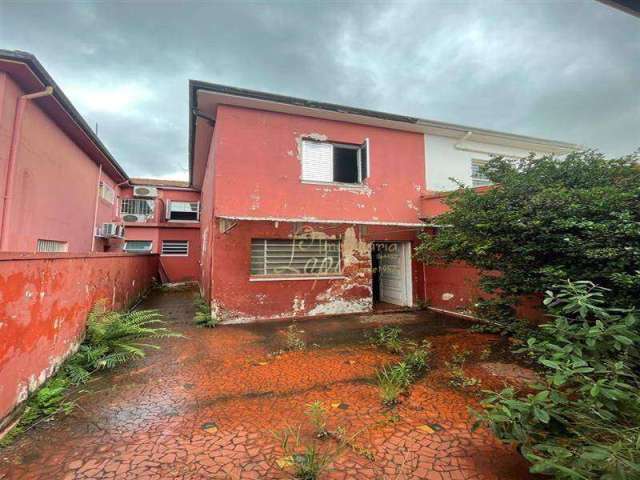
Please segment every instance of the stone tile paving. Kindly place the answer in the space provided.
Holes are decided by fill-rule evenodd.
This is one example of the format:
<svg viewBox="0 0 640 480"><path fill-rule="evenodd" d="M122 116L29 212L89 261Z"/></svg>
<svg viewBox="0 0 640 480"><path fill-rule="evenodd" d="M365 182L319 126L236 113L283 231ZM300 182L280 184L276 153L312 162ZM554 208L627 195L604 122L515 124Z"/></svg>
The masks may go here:
<svg viewBox="0 0 640 480"><path fill-rule="evenodd" d="M329 410L328 430L342 427L355 438L352 447L339 452L321 479L408 479L451 480L529 479L526 462L512 449L499 444L488 431L469 432L473 421L467 410L477 402L473 394L448 388L445 364L454 343L479 354L488 344L498 342L497 337L468 332L466 322L425 312L315 319L298 322L309 348L305 351L273 354L283 348L286 323L222 326L210 330L191 326L193 291L156 292L145 301L144 308L159 308L176 329L188 337L163 341L161 350L152 352L134 365L105 375L90 384L73 413L29 432L13 446L0 451L0 479L271 479L292 478L277 465L284 455L273 432L300 425L305 443L316 441L323 452L336 448L333 439L315 440L305 410L307 404L320 399ZM433 370L415 385L394 411L382 407L373 380L377 368L398 358L368 345L363 333L383 322L403 324L404 332L416 339L427 338L434 343L435 357ZM480 368L473 368L473 375L481 377L484 387L499 386L505 380Z"/></svg>

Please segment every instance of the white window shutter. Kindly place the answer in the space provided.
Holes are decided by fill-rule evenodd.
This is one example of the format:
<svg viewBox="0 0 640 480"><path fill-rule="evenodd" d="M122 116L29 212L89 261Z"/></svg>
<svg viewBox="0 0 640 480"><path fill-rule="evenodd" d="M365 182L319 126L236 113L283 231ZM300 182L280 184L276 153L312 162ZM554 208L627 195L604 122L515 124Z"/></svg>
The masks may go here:
<svg viewBox="0 0 640 480"><path fill-rule="evenodd" d="M328 182L333 182L333 148L332 144L309 141L302 141L302 180Z"/></svg>

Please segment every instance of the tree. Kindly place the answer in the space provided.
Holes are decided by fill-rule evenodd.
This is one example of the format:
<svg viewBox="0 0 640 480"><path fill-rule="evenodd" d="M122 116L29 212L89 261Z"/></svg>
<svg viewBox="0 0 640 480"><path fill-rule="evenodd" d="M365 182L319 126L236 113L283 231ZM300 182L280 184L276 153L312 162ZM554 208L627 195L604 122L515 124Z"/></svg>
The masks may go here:
<svg viewBox="0 0 640 480"><path fill-rule="evenodd" d="M485 175L497 186L482 193L463 186L445 199L451 211L431 220L442 226L435 235L423 234L417 256L427 263L446 263L462 261L481 270L481 289L512 306L520 295L544 292L548 288L569 279L589 280L607 289L607 301L616 306L640 308L640 153L609 160L596 151L573 152L562 159L551 156L536 157L532 155L522 160L492 159L483 168Z"/></svg>

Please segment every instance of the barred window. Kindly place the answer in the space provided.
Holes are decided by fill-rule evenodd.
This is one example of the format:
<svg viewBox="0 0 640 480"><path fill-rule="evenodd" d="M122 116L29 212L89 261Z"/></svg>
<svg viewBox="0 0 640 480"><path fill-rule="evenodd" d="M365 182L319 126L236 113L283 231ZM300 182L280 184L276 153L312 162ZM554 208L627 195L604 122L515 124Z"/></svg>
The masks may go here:
<svg viewBox="0 0 640 480"><path fill-rule="evenodd" d="M68 242L52 240L39 239L37 240L36 251L39 252L68 252Z"/></svg>
<svg viewBox="0 0 640 480"><path fill-rule="evenodd" d="M188 256L189 250L189 242L186 240L163 240L162 245L161 254L167 256Z"/></svg>
<svg viewBox="0 0 640 480"><path fill-rule="evenodd" d="M251 243L251 275L256 276L274 275L279 276L315 276L339 274L341 270L340 253L340 241L323 239L253 239Z"/></svg>
<svg viewBox="0 0 640 480"><path fill-rule="evenodd" d="M154 209L154 201L152 200L135 198L127 198L121 200L121 215L142 215L149 216L153 215Z"/></svg>

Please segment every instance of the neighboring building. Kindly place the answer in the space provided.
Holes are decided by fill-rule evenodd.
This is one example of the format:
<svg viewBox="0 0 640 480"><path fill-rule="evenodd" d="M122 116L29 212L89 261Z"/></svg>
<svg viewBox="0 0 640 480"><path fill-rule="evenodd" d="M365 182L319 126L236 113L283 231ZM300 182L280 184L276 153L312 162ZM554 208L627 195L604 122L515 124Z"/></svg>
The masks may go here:
<svg viewBox="0 0 640 480"><path fill-rule="evenodd" d="M123 247L125 251L135 253L144 252L160 254L160 274L163 281L177 282L198 280L200 273L200 192L189 187L189 182L132 178L129 186L122 186L119 200L120 218L125 224L125 241Z"/></svg>
<svg viewBox="0 0 640 480"><path fill-rule="evenodd" d="M127 176L35 57L28 53L0 51L0 252L86 252L120 249L122 231L112 226L106 227L113 232L102 232L102 224L113 222L117 213L116 198L118 184L127 180Z"/></svg>
<svg viewBox="0 0 640 480"><path fill-rule="evenodd" d="M468 185L487 185L477 168L494 154L522 157L532 152L564 154L578 147L570 144L335 105L194 81L190 83L190 163L191 185L202 190L201 202L202 260L201 289L228 322L282 317L371 311L376 303L410 306L429 298L429 270L412 258L418 233L429 226L421 222L423 200L435 191L456 188L448 177L456 177Z"/></svg>

